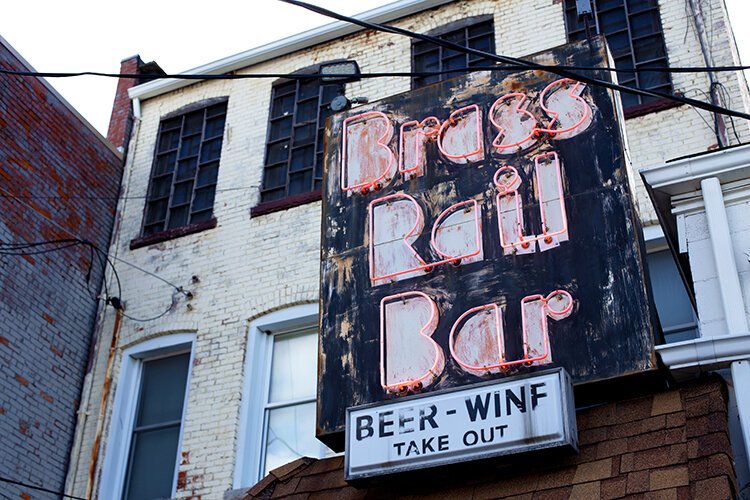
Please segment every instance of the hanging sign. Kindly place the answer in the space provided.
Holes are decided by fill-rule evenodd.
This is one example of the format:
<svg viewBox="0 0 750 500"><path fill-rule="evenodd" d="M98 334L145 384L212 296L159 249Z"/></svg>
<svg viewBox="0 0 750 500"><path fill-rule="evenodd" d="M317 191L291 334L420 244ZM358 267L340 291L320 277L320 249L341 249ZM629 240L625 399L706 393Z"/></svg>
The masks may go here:
<svg viewBox="0 0 750 500"><path fill-rule="evenodd" d="M343 449L347 408L486 382L554 367L564 367L576 385L654 368L652 308L645 276L643 242L628 179L618 116L611 91L539 71L475 73L396 96L333 116L327 127L323 206L321 314L318 411L318 437L335 449ZM606 49L598 42L567 45L535 57L549 65L606 66Z"/></svg>

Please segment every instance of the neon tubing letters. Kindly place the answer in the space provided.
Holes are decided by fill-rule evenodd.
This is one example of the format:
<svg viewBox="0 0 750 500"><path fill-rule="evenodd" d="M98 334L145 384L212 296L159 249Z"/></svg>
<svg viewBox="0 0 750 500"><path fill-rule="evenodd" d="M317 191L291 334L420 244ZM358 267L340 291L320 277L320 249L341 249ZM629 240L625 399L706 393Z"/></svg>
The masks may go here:
<svg viewBox="0 0 750 500"><path fill-rule="evenodd" d="M379 189L391 181L395 174L394 170L395 158L388 144L393 134L393 124L383 112L371 111L349 117L343 121L342 142L341 186L343 191L352 191L359 190L364 193L374 189Z"/></svg>
<svg viewBox="0 0 750 500"><path fill-rule="evenodd" d="M385 391L403 395L409 392L418 392L433 383L444 370L445 360L441 347L431 338L438 324L438 308L434 301L426 294L414 291L384 297L380 302L380 369L381 385Z"/></svg>

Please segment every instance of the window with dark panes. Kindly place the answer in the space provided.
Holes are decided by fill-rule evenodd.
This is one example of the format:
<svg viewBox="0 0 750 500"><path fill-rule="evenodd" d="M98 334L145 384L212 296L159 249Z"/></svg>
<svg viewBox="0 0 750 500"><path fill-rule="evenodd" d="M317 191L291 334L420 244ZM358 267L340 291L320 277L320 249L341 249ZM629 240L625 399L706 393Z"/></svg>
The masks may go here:
<svg viewBox="0 0 750 500"><path fill-rule="evenodd" d="M651 284L655 303L662 328L667 343L688 340L698 337L698 326L691 302L674 260L669 250L663 250L647 254L647 259Z"/></svg>
<svg viewBox="0 0 750 500"><path fill-rule="evenodd" d="M449 72L460 68L487 66L493 65L493 62L482 57L446 48L424 41L419 41L412 44L412 70L417 73L432 72L439 72L439 74L428 76L414 77L412 81L412 88L418 88L456 76L461 72ZM459 45L491 53L495 53L494 34L494 27L492 17L461 21L462 27L443 33L438 33L434 35L443 40L449 41Z"/></svg>
<svg viewBox="0 0 750 500"><path fill-rule="evenodd" d="M190 352L178 355L142 362L141 378L135 420L131 437L125 480L122 497L124 500L137 499L171 498L174 480L189 364Z"/></svg>
<svg viewBox="0 0 750 500"><path fill-rule="evenodd" d="M143 236L209 220L213 217L213 207L226 114L227 102L223 101L161 121L158 136L154 161L147 198L143 229Z"/></svg>
<svg viewBox="0 0 750 500"><path fill-rule="evenodd" d="M668 64L657 0L591 0L595 6L594 18L590 26L592 33L599 33L605 35L617 69L667 68ZM627 72L618 72L618 80L621 85L668 93L673 90L669 73L644 71L639 73ZM569 40L574 41L586 39L584 20L578 18L575 0L565 0L566 22ZM620 92L624 108L652 102L660 98L640 96Z"/></svg>
<svg viewBox="0 0 750 500"><path fill-rule="evenodd" d="M319 191L322 186L324 141L323 137L326 118L331 115L330 103L336 96L344 94L343 84L321 84L320 80L306 79L279 82L273 86L266 154L261 193L261 202L269 202L314 191Z"/></svg>

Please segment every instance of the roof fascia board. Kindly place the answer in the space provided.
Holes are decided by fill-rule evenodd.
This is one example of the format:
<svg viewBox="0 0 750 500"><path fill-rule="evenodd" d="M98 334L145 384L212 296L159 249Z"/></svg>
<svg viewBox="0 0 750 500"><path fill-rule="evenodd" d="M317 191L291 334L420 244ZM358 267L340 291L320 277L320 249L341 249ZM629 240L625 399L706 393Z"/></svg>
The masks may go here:
<svg viewBox="0 0 750 500"><path fill-rule="evenodd" d="M728 183L750 177L750 145L747 145L713 153L659 165L639 170L646 181L652 188L673 196L686 193L700 189L700 180L711 177L718 177L722 183Z"/></svg>
<svg viewBox="0 0 750 500"><path fill-rule="evenodd" d="M181 73L182 74L223 74L254 65L364 30L365 28L343 21L336 21L256 48L215 61ZM360 20L376 23L388 22L452 2L453 0L401 0L371 10L356 16ZM200 80L158 79L128 89L130 98L144 100L200 82Z"/></svg>

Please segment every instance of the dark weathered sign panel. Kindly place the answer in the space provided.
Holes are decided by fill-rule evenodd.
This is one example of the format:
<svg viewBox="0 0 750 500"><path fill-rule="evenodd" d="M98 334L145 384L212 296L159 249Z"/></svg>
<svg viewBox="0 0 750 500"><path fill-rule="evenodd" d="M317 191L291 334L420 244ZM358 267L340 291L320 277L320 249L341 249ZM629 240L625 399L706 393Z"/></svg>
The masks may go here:
<svg viewBox="0 0 750 500"><path fill-rule="evenodd" d="M317 436L336 449L342 448L346 408L558 366L565 368L576 385L654 368L653 330L637 216L629 188L617 113L608 90L556 77L546 72L478 73L379 101L332 117L328 130L323 206L321 321ZM538 56L543 62L602 67L607 60L602 46L572 45Z"/></svg>

